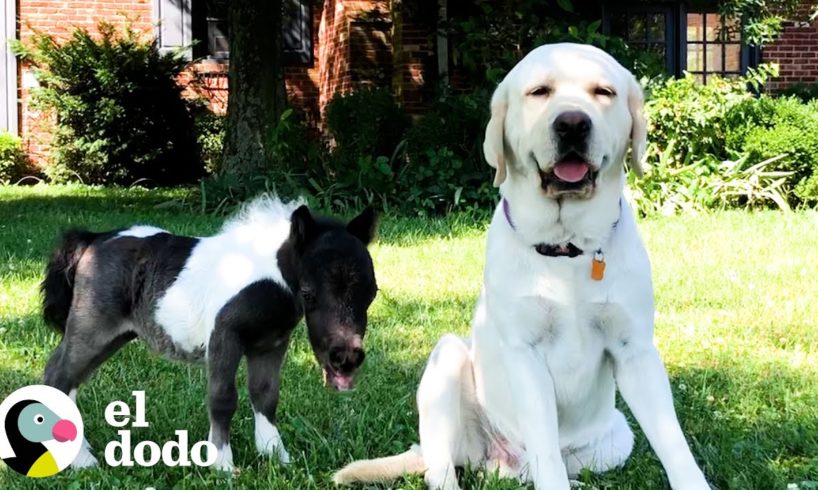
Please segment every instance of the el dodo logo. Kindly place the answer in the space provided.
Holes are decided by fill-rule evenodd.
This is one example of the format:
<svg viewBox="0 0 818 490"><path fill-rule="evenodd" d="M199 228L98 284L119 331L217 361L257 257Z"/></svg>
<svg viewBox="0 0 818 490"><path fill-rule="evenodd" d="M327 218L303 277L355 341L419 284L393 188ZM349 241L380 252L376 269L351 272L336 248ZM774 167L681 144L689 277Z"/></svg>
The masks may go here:
<svg viewBox="0 0 818 490"><path fill-rule="evenodd" d="M11 469L29 477L47 477L60 472L71 464L81 449L83 438L83 424L79 411L74 403L66 394L52 387L41 385L32 385L13 391L0 405L0 457Z"/></svg>

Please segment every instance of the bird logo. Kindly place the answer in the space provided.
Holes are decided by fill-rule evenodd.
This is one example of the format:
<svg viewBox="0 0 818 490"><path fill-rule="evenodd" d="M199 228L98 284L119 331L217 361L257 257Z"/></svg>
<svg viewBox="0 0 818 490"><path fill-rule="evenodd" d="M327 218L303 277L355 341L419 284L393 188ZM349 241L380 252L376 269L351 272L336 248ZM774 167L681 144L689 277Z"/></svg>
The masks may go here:
<svg viewBox="0 0 818 490"><path fill-rule="evenodd" d="M82 420L72 399L57 389L41 385L33 385L19 389L7 397L0 406L0 457L7 466L17 472L28 477L39 478L55 475L68 466L78 454L82 443Z"/></svg>

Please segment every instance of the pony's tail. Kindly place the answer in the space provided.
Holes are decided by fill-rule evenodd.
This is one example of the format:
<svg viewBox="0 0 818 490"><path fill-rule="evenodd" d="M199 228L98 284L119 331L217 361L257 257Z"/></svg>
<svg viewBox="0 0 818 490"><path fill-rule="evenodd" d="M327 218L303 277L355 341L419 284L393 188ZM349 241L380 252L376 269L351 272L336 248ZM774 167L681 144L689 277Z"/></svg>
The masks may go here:
<svg viewBox="0 0 818 490"><path fill-rule="evenodd" d="M397 455L369 460L361 460L353 462L338 471L333 477L334 483L338 485L350 485L354 483L389 483L401 476L412 474L421 474L427 470L419 446L414 444L408 451Z"/></svg>
<svg viewBox="0 0 818 490"><path fill-rule="evenodd" d="M47 324L64 334L69 312L73 298L73 286L76 266L86 249L100 234L78 229L73 229L64 232L60 243L53 251L45 270L45 278L41 284L43 317Z"/></svg>

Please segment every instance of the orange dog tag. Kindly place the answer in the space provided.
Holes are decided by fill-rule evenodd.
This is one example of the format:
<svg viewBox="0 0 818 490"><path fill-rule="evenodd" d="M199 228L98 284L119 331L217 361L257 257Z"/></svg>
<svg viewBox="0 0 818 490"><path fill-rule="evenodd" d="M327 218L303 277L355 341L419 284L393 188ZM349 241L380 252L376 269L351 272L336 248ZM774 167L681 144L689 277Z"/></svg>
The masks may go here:
<svg viewBox="0 0 818 490"><path fill-rule="evenodd" d="M596 281L600 281L604 278L605 265L604 256L601 251L597 251L594 255L592 262L591 278Z"/></svg>

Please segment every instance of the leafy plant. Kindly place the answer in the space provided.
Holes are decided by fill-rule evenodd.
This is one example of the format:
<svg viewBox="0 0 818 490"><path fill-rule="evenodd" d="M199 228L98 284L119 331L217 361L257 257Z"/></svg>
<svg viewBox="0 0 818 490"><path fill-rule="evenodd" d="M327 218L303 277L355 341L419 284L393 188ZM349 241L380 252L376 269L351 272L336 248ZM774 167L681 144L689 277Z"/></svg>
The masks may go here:
<svg viewBox="0 0 818 490"><path fill-rule="evenodd" d="M98 35L93 35L84 29L75 29L67 41L60 43L52 36L38 32L25 44L15 43L15 51L26 60L34 64L41 87L33 92L36 106L54 113L57 123L52 149L57 168L51 174L57 177L76 173L85 183L114 184L130 184L142 178L155 185L170 185L194 181L203 174L203 166L199 156L191 113L181 95L181 88L175 80L187 63L178 53L160 53L155 42L143 41L138 33L129 27L119 30L112 24L101 22L97 25Z"/></svg>
<svg viewBox="0 0 818 490"><path fill-rule="evenodd" d="M621 38L605 35L602 31L601 20L588 20L575 11L573 2L567 0L553 1L531 0L504 0L500 2L489 0L477 0L467 5L459 5L460 9L450 9L450 20L443 26L448 32L452 49L452 62L472 83L482 87L493 88L518 61L533 48L542 44L557 42L575 42L592 44L607 51L640 76L654 77L664 72L664 66L657 54L641 49L631 49Z"/></svg>
<svg viewBox="0 0 818 490"><path fill-rule="evenodd" d="M724 160L717 168L710 186L717 201L726 207L741 206L747 206L751 207L773 203L783 210L790 211L791 209L788 203L786 188L787 179L793 172L773 170L774 163L785 156L780 155L752 165L747 164L750 160L748 153L740 156L735 160Z"/></svg>
<svg viewBox="0 0 818 490"><path fill-rule="evenodd" d="M783 97L775 98L764 96L733 107L727 115L727 120L730 128L725 140L726 146L733 151L747 153L748 164L753 165L780 156L772 162L771 170L787 171L786 188L796 191L788 197L790 202L795 204L799 201L810 202L818 199L818 194L812 194L813 185L808 183L818 169L818 100L804 104L796 97Z"/></svg>
<svg viewBox="0 0 818 490"><path fill-rule="evenodd" d="M15 135L4 131L0 131L0 184L14 183L26 175L30 170L29 162L23 149L21 140Z"/></svg>

